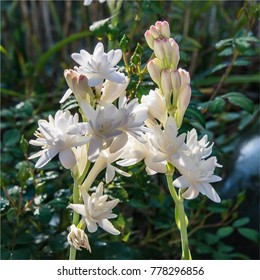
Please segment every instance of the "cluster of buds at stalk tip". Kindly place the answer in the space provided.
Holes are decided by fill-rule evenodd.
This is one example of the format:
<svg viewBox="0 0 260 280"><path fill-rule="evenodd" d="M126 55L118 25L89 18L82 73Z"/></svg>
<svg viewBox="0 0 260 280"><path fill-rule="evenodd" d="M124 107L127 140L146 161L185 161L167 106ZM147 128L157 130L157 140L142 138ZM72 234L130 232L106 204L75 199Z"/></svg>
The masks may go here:
<svg viewBox="0 0 260 280"><path fill-rule="evenodd" d="M146 40L149 47L154 50L155 58L148 63L147 68L152 79L158 86L161 92L165 98L166 106L168 113L175 118L178 127L181 126L184 114L190 101L191 93L189 73L181 68L177 69L180 58L179 47L173 38L170 38L170 33L169 24L165 21L163 22L157 22L153 25L145 33Z"/></svg>

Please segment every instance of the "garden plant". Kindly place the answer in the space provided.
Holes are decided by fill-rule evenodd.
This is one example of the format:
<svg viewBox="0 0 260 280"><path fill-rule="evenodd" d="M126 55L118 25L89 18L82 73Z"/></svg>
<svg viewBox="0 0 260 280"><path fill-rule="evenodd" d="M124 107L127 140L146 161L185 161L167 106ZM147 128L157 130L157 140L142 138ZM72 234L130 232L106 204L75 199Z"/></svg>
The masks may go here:
<svg viewBox="0 0 260 280"><path fill-rule="evenodd" d="M36 3L25 1L5 1L1 4L3 13L1 50L3 106L2 110L1 209L2 230L1 257L5 259L128 259L257 259L259 242L257 202L259 198L258 174L247 175L247 185L241 181L241 186L228 187L236 166L236 149L242 154L243 135L252 135L251 139L256 139L259 111L257 90L258 76L258 28L256 23L260 5L253 1L236 2L196 1L84 1L40 1ZM42 37L36 14L42 14L47 41ZM23 24L17 27L14 15L23 18Z"/></svg>

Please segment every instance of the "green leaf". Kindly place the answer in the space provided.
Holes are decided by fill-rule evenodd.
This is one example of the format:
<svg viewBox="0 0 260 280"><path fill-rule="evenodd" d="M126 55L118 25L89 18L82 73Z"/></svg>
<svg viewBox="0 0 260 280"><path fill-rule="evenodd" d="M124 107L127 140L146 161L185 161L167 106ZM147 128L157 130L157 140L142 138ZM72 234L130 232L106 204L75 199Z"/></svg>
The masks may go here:
<svg viewBox="0 0 260 280"><path fill-rule="evenodd" d="M3 141L6 146L12 146L17 143L19 142L20 138L20 131L17 129L12 129L7 131L6 131L3 136Z"/></svg>
<svg viewBox="0 0 260 280"><path fill-rule="evenodd" d="M16 214L17 210L14 208L10 208L7 212L7 219L11 224L13 222L16 216Z"/></svg>
<svg viewBox="0 0 260 280"><path fill-rule="evenodd" d="M254 110L254 106L253 102L244 95L241 93L236 92L232 92L221 96L227 98L229 101L231 103L242 108L248 112L252 114Z"/></svg>
<svg viewBox="0 0 260 280"><path fill-rule="evenodd" d="M219 49L225 46L231 46L233 39L229 38L230 39L225 39L220 41L215 45L216 49Z"/></svg>
<svg viewBox="0 0 260 280"><path fill-rule="evenodd" d="M242 38L239 38L235 39L235 45L238 51L241 53L245 52L246 50L250 48L250 43L247 42L246 38L240 37Z"/></svg>
<svg viewBox="0 0 260 280"><path fill-rule="evenodd" d="M224 62L222 63L217 65L212 69L210 73L211 73L211 74L216 72L222 69L227 67L229 64L229 62Z"/></svg>
<svg viewBox="0 0 260 280"><path fill-rule="evenodd" d="M234 230L232 227L228 226L226 227L221 228L217 231L217 235L221 238L223 238L229 236Z"/></svg>
<svg viewBox="0 0 260 280"><path fill-rule="evenodd" d="M186 111L185 113L185 117L189 118L190 119L198 121L204 128L205 126L205 118L203 114L195 107L193 106L189 106Z"/></svg>
<svg viewBox="0 0 260 280"><path fill-rule="evenodd" d="M243 218L242 218L235 221L232 225L234 227L240 227L245 225L249 223L250 219L247 217Z"/></svg>
<svg viewBox="0 0 260 280"><path fill-rule="evenodd" d="M123 51L121 52L126 52L128 49L129 45L129 41L126 35L124 34L121 40L120 41L119 45L121 50Z"/></svg>
<svg viewBox="0 0 260 280"><path fill-rule="evenodd" d="M233 48L232 47L228 47L226 48L219 53L218 56L229 56L233 54Z"/></svg>
<svg viewBox="0 0 260 280"><path fill-rule="evenodd" d="M210 101L208 107L209 111L210 111L215 114L218 113L224 112L223 111L225 106L225 102L223 98L219 97L216 97L214 100Z"/></svg>
<svg viewBox="0 0 260 280"><path fill-rule="evenodd" d="M238 228L238 232L244 237L256 243L260 242L259 241L259 232L256 230L248 228Z"/></svg>

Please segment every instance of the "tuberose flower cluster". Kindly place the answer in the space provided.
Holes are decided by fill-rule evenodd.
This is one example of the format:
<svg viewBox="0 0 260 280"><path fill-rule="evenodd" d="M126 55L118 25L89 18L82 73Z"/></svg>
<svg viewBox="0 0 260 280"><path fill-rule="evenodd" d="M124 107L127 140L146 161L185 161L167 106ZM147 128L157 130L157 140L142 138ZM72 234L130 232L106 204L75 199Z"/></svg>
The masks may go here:
<svg viewBox="0 0 260 280"><path fill-rule="evenodd" d="M41 168L57 155L64 168L71 170L74 178L83 178L79 185L80 198L68 207L83 216L78 225L72 225L67 241L78 250L82 247L91 251L87 236L84 232L85 227L89 233L96 232L99 227L111 234L116 235L121 234L109 220L118 216L113 213L113 208L119 203L118 199L109 199L102 181L94 192L90 193L90 188L98 174L105 169L105 180L107 184L113 180L116 172L125 176L131 176L117 166L130 166L144 160L147 173L151 175L158 173L166 173L169 165L177 169L180 175L173 181L173 186L183 189L182 197L186 199L194 199L201 193L215 202L221 201L211 184L222 179L214 173L215 167L222 167L217 162L216 158L211 155L213 144L209 143L206 134L202 139L198 139L197 131L193 129L186 134L179 134L185 112L189 104L191 96L190 78L188 71L178 68L179 58L179 46L171 36L168 21L157 22L145 32L145 38L148 45L154 52L155 58L148 62L147 67L152 80L158 86L141 98L141 104L137 99L127 100L126 91L130 79L116 66L122 57L122 51L118 49L105 53L103 43L98 43L92 54L84 50L72 54L72 58L79 65L63 72L68 86L68 90L61 99L61 103L65 102L70 95L74 94L80 109L81 121L78 114L73 115L67 110L59 110L54 117L49 116L49 120L38 120L39 127L35 134L37 140L31 140L30 144L42 147L41 151L31 156L31 159L39 157L35 167ZM92 167L87 176L83 177L85 173L90 162Z"/></svg>

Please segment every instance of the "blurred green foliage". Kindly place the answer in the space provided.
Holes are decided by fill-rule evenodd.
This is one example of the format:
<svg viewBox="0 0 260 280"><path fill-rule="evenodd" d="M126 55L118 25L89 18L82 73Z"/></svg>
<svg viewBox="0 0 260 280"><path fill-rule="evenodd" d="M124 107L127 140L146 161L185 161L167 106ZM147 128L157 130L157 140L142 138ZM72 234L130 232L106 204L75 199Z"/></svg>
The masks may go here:
<svg viewBox="0 0 260 280"><path fill-rule="evenodd" d="M258 79L259 47L257 19L259 12L259 4L253 1L237 2L225 1L123 1L120 11L112 11L115 17L110 18L111 9L105 4L94 2L88 7L83 6L83 1L1 1L1 66L1 92L2 96L1 129L1 259L66 259L68 255L67 233L71 222L71 212L66 208L70 199L73 182L69 172L63 170L58 162L53 161L41 170L35 170L32 162L27 159L33 148L28 146L28 140L32 138L39 119L54 113L59 107L59 100L67 88L63 74L63 70L74 66L69 54L83 48L91 52L98 40L102 40L109 48L122 48L131 79L127 94L131 97L141 97L155 87L144 70L147 62L152 53L147 47L143 35L148 28L158 20L167 20L170 24L173 36L180 46L181 56L180 66L191 73L193 99L187 111L181 130L186 131L195 126L201 135L208 133L210 141L215 141L214 151L223 165L221 175L225 181L229 173L229 167L234 160L234 151L242 135L257 131L259 114ZM130 178L117 177L108 187L108 194L122 201L116 209L119 216L114 222L117 228L123 233L119 236L110 236L100 230L89 237L93 253L79 251L79 259L180 259L180 237L174 222L174 208L163 177L146 175L142 162L127 170L134 175ZM190 221L188 229L193 259L258 259L259 232L245 212L245 204L250 205L250 195L246 189L238 194L224 200L218 206L202 197L185 203L186 211ZM62 108L73 109L76 105L72 97ZM218 182L216 189L219 193L224 184ZM259 216L255 213L257 221Z"/></svg>

